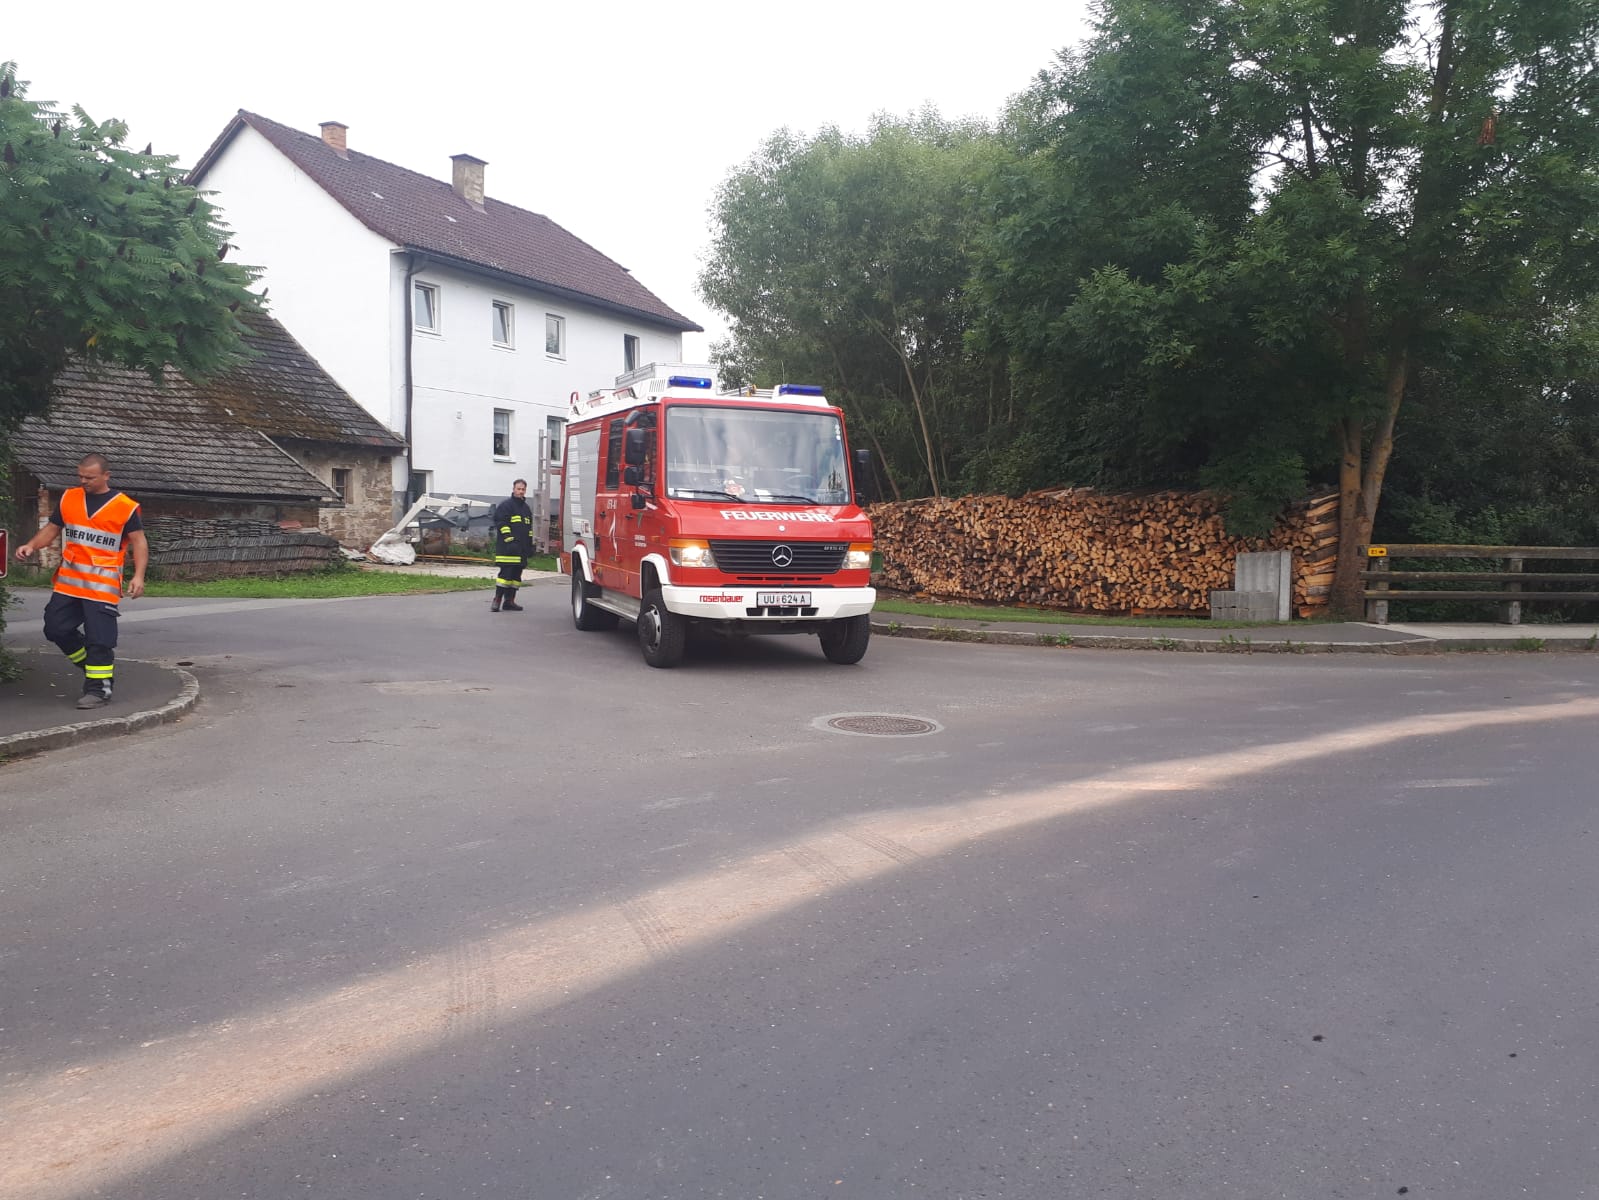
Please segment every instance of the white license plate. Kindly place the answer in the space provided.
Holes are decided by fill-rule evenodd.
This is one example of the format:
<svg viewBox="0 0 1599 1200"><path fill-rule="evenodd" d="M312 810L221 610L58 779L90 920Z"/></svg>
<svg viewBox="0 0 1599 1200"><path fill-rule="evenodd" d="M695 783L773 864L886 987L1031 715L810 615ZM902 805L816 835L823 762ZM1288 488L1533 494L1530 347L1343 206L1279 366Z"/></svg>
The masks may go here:
<svg viewBox="0 0 1599 1200"><path fill-rule="evenodd" d="M758 592L756 601L757 607L810 607L812 602L810 592Z"/></svg>

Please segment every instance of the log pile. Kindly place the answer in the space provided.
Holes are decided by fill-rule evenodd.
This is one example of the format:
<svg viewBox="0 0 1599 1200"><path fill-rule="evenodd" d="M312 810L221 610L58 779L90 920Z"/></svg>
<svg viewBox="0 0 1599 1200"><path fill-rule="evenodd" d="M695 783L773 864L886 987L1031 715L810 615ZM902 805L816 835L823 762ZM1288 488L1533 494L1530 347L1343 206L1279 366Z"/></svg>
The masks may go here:
<svg viewBox="0 0 1599 1200"><path fill-rule="evenodd" d="M152 516L145 520L151 567L166 579L206 579L243 576L265 576L322 570L343 559L336 540L316 530L287 530L270 521L241 518L198 519L173 516Z"/></svg>
<svg viewBox="0 0 1599 1200"><path fill-rule="evenodd" d="M1314 498L1289 508L1268 536L1242 539L1225 533L1221 499L1213 494L1170 491L1135 495L1104 494L1088 488L1044 489L1018 498L986 496L880 503L871 508L876 548L883 561L878 583L886 589L943 599L1027 605L1085 613L1123 615L1191 615L1208 613L1212 589L1233 589L1235 557L1240 552L1288 550L1294 554L1293 607L1302 618L1314 615L1328 603L1337 549L1337 495Z"/></svg>

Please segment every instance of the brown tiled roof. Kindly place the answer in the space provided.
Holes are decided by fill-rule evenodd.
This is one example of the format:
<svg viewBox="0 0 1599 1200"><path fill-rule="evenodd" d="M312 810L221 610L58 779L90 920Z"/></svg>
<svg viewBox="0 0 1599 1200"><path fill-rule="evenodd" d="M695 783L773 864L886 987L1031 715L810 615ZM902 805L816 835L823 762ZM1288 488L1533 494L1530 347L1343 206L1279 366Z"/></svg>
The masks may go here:
<svg viewBox="0 0 1599 1200"><path fill-rule="evenodd" d="M255 353L226 374L204 382L192 382L169 368L159 386L143 371L74 363L58 380L57 396L47 417L29 418L11 438L16 461L49 487L73 486L79 459L90 450L104 453L112 462L114 486L135 496L151 494L337 503L336 493L271 440L277 437L393 451L405 444L351 400L280 326L268 316L247 316L246 345Z"/></svg>
<svg viewBox="0 0 1599 1200"><path fill-rule="evenodd" d="M452 185L354 151L341 156L316 135L307 134L241 109L195 166L189 177L197 183L244 124L256 130L365 226L398 245L513 276L544 289L682 331L699 331L703 328L667 305L631 276L624 268L546 217L487 197L481 210L455 193Z"/></svg>
<svg viewBox="0 0 1599 1200"><path fill-rule="evenodd" d="M242 423L272 437L346 445L360 445L403 450L404 440L369 414L336 383L280 323L265 315L243 313L245 346L253 353L227 373L206 382L200 390L206 398Z"/></svg>

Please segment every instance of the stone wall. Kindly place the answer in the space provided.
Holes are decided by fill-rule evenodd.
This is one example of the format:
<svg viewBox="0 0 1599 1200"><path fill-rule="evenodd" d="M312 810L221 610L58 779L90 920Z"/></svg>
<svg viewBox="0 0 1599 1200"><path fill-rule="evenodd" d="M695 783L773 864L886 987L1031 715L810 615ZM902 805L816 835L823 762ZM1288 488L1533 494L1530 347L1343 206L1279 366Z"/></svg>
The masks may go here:
<svg viewBox="0 0 1599 1200"><path fill-rule="evenodd" d="M391 460L389 453L350 447L331 447L279 438L279 443L317 477L332 486L335 468L350 470L349 495L344 506L323 508L315 524L320 530L349 548L364 550L393 526L396 519Z"/></svg>

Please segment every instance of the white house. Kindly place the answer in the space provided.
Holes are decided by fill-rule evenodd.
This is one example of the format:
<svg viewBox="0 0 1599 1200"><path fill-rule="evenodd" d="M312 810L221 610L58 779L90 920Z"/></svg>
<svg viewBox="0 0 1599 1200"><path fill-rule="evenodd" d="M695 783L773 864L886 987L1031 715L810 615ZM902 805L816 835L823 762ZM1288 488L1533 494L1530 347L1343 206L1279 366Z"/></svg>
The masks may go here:
<svg viewBox="0 0 1599 1200"><path fill-rule="evenodd" d="M234 234L237 260L260 265L272 313L355 400L407 441L410 455L394 459L395 505L424 491L502 497L517 477L536 480L541 454L557 449L571 394L607 385L618 373L652 361L681 361L683 333L702 328L657 298L618 264L547 218L485 196L485 162L457 154L449 183L349 150L346 125L324 122L319 138L241 110L197 163L189 179L216 195Z"/></svg>

